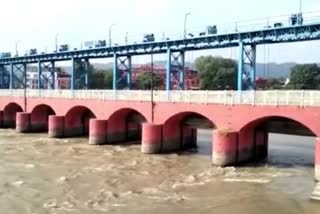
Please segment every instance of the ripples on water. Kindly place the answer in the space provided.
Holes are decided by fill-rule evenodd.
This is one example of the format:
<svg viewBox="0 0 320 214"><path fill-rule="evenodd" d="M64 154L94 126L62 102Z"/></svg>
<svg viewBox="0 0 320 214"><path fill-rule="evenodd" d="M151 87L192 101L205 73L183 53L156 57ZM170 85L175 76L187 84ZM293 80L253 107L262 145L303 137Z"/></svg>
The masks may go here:
<svg viewBox="0 0 320 214"><path fill-rule="evenodd" d="M139 145L105 146L89 146L85 138L73 139L49 139L44 135L23 135L14 133L14 131L2 130L0 136L0 213L10 214L81 213L154 213L235 213L239 214L258 213L319 213L319 205L307 200L314 186L313 179L313 153L314 145L312 139L275 135L271 136L269 163L236 168L232 167L226 168L215 167L210 164L211 146L208 142L209 136L202 134L199 152L195 154L191 152L167 155L145 155L141 153Z"/></svg>

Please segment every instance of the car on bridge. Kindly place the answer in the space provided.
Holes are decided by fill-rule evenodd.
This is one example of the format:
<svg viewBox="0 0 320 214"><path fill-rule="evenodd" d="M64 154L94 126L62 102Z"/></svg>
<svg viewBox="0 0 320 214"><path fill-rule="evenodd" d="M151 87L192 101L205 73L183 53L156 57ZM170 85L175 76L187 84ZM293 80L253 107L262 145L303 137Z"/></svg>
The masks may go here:
<svg viewBox="0 0 320 214"><path fill-rule="evenodd" d="M299 14L292 14L290 18L289 19L289 25L293 26L296 25L302 25L303 23L303 17L302 13L297 13Z"/></svg>
<svg viewBox="0 0 320 214"><path fill-rule="evenodd" d="M3 52L5 53L0 53L0 58L10 58L11 57L11 53L9 52Z"/></svg>
<svg viewBox="0 0 320 214"><path fill-rule="evenodd" d="M29 51L29 55L37 55L37 49L33 48L35 49L30 49Z"/></svg>
<svg viewBox="0 0 320 214"><path fill-rule="evenodd" d="M106 46L106 41L104 40L99 40L95 42L95 48L107 47Z"/></svg>
<svg viewBox="0 0 320 214"><path fill-rule="evenodd" d="M218 30L217 32L217 26L215 25L213 26L207 26L206 30L205 32L201 32L200 31L199 36L214 35L217 34Z"/></svg>
<svg viewBox="0 0 320 214"><path fill-rule="evenodd" d="M155 38L154 34L145 34L143 39L143 43L152 42L156 41L155 40Z"/></svg>
<svg viewBox="0 0 320 214"><path fill-rule="evenodd" d="M69 49L69 45L65 44L64 45L60 45L59 52L62 52L70 50Z"/></svg>

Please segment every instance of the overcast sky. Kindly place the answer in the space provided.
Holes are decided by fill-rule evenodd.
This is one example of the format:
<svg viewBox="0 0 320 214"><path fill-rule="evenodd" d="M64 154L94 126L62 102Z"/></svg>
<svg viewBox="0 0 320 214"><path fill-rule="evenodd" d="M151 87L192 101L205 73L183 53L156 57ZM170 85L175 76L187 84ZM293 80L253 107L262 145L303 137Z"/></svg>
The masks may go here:
<svg viewBox="0 0 320 214"><path fill-rule="evenodd" d="M47 49L49 53L54 49L55 37L57 33L59 43L69 43L74 47L80 47L81 42L100 39L108 39L108 29L111 24L115 24L112 31L113 43L124 43L126 31L130 41L141 41L143 33L155 33L158 39L164 32L166 37L172 37L182 36L183 32L184 14L190 11L191 15L188 18L188 32L198 33L208 25L219 24L224 24L225 27L217 28L222 32L228 25L228 29L234 28L236 20L244 25L263 24L267 21L260 18L286 15L278 19L287 23L287 15L299 11L299 0L179 0L52 0L0 0L1 5L0 20L0 51L14 51L17 40L20 54L30 48L36 48L40 51ZM270 61L279 62L295 61L300 62L320 62L320 41L289 44L275 45L270 46ZM320 0L303 0L303 11L320 11ZM209 51L196 53L192 58L198 55L205 54L221 55L227 57L235 57L236 51L228 49L219 51ZM258 54L258 61L265 61L265 48L260 46ZM320 23L320 12L309 14L317 17ZM253 19L257 19L253 22L240 22Z"/></svg>

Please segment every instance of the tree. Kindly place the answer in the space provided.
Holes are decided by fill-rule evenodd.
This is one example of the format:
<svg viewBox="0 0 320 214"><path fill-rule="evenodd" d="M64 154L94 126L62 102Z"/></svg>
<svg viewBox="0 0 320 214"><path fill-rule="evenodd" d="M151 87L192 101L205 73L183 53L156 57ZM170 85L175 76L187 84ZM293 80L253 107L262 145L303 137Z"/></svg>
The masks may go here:
<svg viewBox="0 0 320 214"><path fill-rule="evenodd" d="M89 74L89 88L92 89L112 89L113 81L113 73L111 69L107 70L94 70L90 73Z"/></svg>
<svg viewBox="0 0 320 214"><path fill-rule="evenodd" d="M205 56L201 56L195 60L196 69L200 72L200 88L203 90L215 90L234 89L236 85L236 78L237 78L236 74L237 64L234 60L230 59L226 59L221 57Z"/></svg>
<svg viewBox="0 0 320 214"><path fill-rule="evenodd" d="M137 81L136 83L138 88L141 89L146 90L150 90L151 88L151 80L152 76L151 73L147 72L142 74L137 77ZM163 85L163 81L159 74L153 74L153 85L154 89L158 89L159 88Z"/></svg>
<svg viewBox="0 0 320 214"><path fill-rule="evenodd" d="M316 64L300 64L302 65L297 65L292 68L291 70L291 74L290 83L293 87L295 89L303 90L308 89L319 89L320 83L319 85L320 75L320 69L318 65Z"/></svg>

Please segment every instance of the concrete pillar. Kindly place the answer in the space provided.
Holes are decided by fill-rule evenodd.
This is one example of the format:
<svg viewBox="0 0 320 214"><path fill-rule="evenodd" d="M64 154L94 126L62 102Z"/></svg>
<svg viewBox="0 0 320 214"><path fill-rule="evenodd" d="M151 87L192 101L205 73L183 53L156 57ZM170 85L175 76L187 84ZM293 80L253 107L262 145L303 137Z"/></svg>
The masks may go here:
<svg viewBox="0 0 320 214"><path fill-rule="evenodd" d="M30 125L31 114L29 113L22 112L18 112L16 115L16 131L20 133L26 133L31 131L31 123Z"/></svg>
<svg viewBox="0 0 320 214"><path fill-rule="evenodd" d="M0 128L3 128L3 121L4 117L3 119L4 113L3 111L0 111Z"/></svg>
<svg viewBox="0 0 320 214"><path fill-rule="evenodd" d="M315 179L320 182L320 138L318 138L316 139L315 152Z"/></svg>
<svg viewBox="0 0 320 214"><path fill-rule="evenodd" d="M127 136L126 129L126 122L124 118L122 117L113 117L108 120L107 140L108 142L112 144L117 143L121 143L126 141L127 140L126 137Z"/></svg>
<svg viewBox="0 0 320 214"><path fill-rule="evenodd" d="M49 137L53 138L57 138L64 137L64 116L60 116L50 115L49 118L48 131Z"/></svg>
<svg viewBox="0 0 320 214"><path fill-rule="evenodd" d="M98 145L105 144L107 140L107 120L90 119L89 132L89 144L94 145Z"/></svg>
<svg viewBox="0 0 320 214"><path fill-rule="evenodd" d="M213 143L212 149L213 147L212 156L212 162L214 165L223 166L227 166L235 164L237 159L237 150L238 132L230 131L219 130L215 130L214 129L212 137Z"/></svg>
<svg viewBox="0 0 320 214"><path fill-rule="evenodd" d="M159 153L161 152L162 136L162 125L152 124L148 123L144 123L142 126L142 142L141 140L142 148L142 152L148 154L154 154Z"/></svg>
<svg viewBox="0 0 320 214"><path fill-rule="evenodd" d="M178 151L182 149L182 145L181 128L179 124L173 123L169 123L164 125L163 126L163 137L162 148L161 152L168 153L174 152Z"/></svg>
<svg viewBox="0 0 320 214"><path fill-rule="evenodd" d="M255 131L255 159L258 161L264 160L267 158L268 154L268 133L267 131L262 129L259 129Z"/></svg>
<svg viewBox="0 0 320 214"><path fill-rule="evenodd" d="M241 130L239 133L238 146L238 157L237 162L240 163L246 163L252 161L254 157L254 139L255 141L254 133L254 129L252 128L248 128L244 130Z"/></svg>

